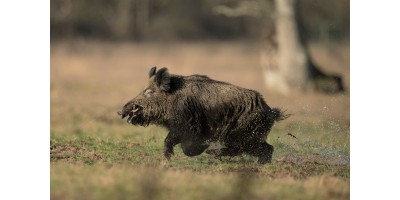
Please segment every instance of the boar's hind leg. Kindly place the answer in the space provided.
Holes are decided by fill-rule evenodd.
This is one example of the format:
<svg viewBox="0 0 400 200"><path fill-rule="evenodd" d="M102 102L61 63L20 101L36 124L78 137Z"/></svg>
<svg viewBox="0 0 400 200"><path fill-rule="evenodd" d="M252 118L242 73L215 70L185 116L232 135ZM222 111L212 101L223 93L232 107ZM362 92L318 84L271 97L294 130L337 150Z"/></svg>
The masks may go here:
<svg viewBox="0 0 400 200"><path fill-rule="evenodd" d="M253 156L258 157L258 162L261 164L270 163L272 159L272 155L274 150L273 146L264 141L260 142L261 141L254 141L256 142L251 142L247 144L246 145L246 153L247 153Z"/></svg>
<svg viewBox="0 0 400 200"><path fill-rule="evenodd" d="M274 150L273 146L269 144L265 141L270 130L274 122L268 115L267 113L260 111L255 111L246 115L242 115L242 117L238 124L237 128L231 132L231 136L230 140L235 139L238 141L242 140L241 144L245 153L249 154L253 156L258 157L258 162L263 164L271 162L272 156Z"/></svg>

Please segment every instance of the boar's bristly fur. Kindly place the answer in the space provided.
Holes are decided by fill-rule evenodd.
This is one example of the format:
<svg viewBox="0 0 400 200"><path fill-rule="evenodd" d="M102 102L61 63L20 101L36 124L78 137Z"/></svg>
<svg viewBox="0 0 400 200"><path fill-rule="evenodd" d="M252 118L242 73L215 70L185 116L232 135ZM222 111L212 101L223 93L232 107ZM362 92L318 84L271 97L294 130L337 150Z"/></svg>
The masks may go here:
<svg viewBox="0 0 400 200"><path fill-rule="evenodd" d="M266 142L267 136L275 122L288 118L279 108L270 108L259 93L253 90L246 89L227 83L214 80L202 75L193 75L189 76L171 75L166 67L158 70L154 66L149 72L149 83L145 90L126 104L118 114L123 118L128 117L127 120L129 124L146 126L152 124L163 126L170 131L164 141L164 155L168 160L173 154L173 147L180 143L186 156L196 156L204 152L218 156L235 156L245 153L257 157L260 163L266 163L271 162L274 147ZM218 149L208 149L211 142L223 145Z"/></svg>

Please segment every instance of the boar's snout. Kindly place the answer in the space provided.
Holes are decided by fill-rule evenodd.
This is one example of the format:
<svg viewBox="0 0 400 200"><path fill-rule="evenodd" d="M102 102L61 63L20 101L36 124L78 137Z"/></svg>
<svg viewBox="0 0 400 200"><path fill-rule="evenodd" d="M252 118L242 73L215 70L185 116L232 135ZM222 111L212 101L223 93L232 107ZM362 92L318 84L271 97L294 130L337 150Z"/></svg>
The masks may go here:
<svg viewBox="0 0 400 200"><path fill-rule="evenodd" d="M128 116L129 116L127 121L130 122L132 118L136 117L139 114L142 109L142 107L136 104L131 103L126 105L125 105L122 110L117 112L121 117L123 119Z"/></svg>

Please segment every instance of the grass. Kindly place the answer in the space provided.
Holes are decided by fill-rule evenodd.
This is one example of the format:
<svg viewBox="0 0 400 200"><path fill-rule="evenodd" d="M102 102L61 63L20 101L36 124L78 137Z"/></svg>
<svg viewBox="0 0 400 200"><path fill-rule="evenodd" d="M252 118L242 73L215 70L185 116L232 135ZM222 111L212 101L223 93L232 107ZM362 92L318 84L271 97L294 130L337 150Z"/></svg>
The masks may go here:
<svg viewBox="0 0 400 200"><path fill-rule="evenodd" d="M349 198L349 183L339 178L330 176L313 176L303 179L297 179L289 177L275 178L248 172L236 173L194 172L190 170L173 170L162 167L151 167L143 166L134 168L128 165L108 165L104 164L86 165L76 165L59 162L52 165L51 177L51 198L58 199L289 199L342 199Z"/></svg>
<svg viewBox="0 0 400 200"><path fill-rule="evenodd" d="M262 87L258 66L259 47L255 44L239 43L172 44L168 45L123 43L119 44L89 43L72 43L54 43L51 49L51 131L50 149L51 171L51 199L349 199L350 187L350 140L349 93L337 95L309 94L293 94L286 96L266 90ZM116 115L116 111L130 98L134 97L146 83L147 70L154 64L167 65L172 73L187 74L206 74L210 77L260 91L270 105L284 108L294 115L274 126L267 141L275 147L273 162L267 165L259 165L253 157L245 155L231 158L218 159L206 154L190 158L184 155L178 144L174 155L169 162L162 155L163 143L167 130L152 125L146 128L130 126ZM325 47L315 44L311 50L317 63L322 63L328 70L343 74L348 89L348 46Z"/></svg>
<svg viewBox="0 0 400 200"><path fill-rule="evenodd" d="M166 161L162 154L163 148L163 134L154 134L153 130L158 128L154 127L143 133L141 139L137 140L127 135L120 138L104 138L83 133L78 133L73 136L58 136L52 133L50 144L50 159L54 162L60 162L77 163L89 165L99 164L124 164L137 167L144 165L154 167L161 166L176 170L182 169L184 170L228 173L233 171L237 172L249 170L271 177L278 177L282 175L286 175L296 178L304 178L308 176L321 175L328 173L345 179L349 179L349 145L343 145L348 139L344 134L340 138L336 137L334 145L330 142L324 143L316 143L321 140L304 139L295 139L282 133L274 133L280 135L284 137L271 137L271 144L275 146L276 150L273 164L267 165L259 165L254 157L245 155L231 158L227 157L217 159L210 155L204 154L192 158L185 156L178 145L175 149L175 155L170 161ZM297 137L301 137L300 133Z"/></svg>
<svg viewBox="0 0 400 200"><path fill-rule="evenodd" d="M349 150L349 134L343 133L334 137L329 133L321 137L319 132L297 132L296 139L281 131L274 129L269 142L275 146L276 151L274 155L273 163L268 165L259 165L255 158L245 155L239 157L218 159L206 154L191 158L185 156L179 147L175 148L175 154L170 161L164 159L162 153L165 130L155 127L150 127L137 135L133 134L121 135L117 137L106 137L100 133L92 134L80 132L68 136L52 133L50 142L51 176L51 196L55 199L74 199L78 197L84 199L108 199L112 198L145 199L167 199L171 198L190 199L278 199L286 198L305 199L349 199L349 179L350 175Z"/></svg>

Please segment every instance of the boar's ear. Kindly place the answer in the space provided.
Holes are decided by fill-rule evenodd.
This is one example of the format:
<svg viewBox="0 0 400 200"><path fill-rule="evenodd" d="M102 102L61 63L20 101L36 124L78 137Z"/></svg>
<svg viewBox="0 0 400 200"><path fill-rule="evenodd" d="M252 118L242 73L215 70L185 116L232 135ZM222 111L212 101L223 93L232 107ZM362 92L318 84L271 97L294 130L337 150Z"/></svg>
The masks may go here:
<svg viewBox="0 0 400 200"><path fill-rule="evenodd" d="M149 72L149 78L151 78L154 74L155 76L156 70L156 66L155 66L151 68Z"/></svg>
<svg viewBox="0 0 400 200"><path fill-rule="evenodd" d="M166 92L170 90L170 81L171 81L169 73L167 68L163 68L159 70L158 70L155 76L155 80L157 84L160 88L162 90Z"/></svg>

